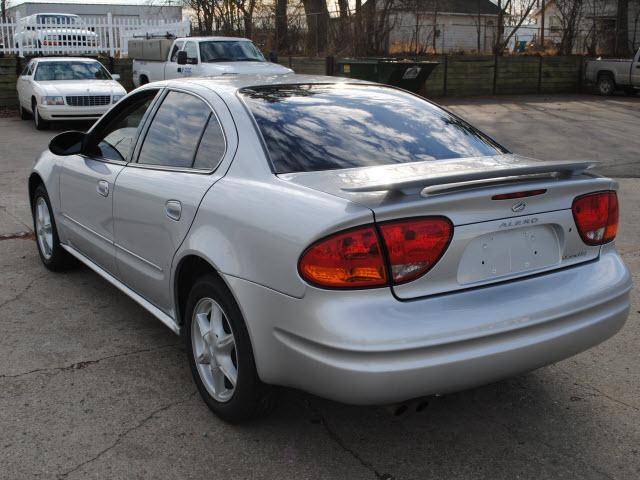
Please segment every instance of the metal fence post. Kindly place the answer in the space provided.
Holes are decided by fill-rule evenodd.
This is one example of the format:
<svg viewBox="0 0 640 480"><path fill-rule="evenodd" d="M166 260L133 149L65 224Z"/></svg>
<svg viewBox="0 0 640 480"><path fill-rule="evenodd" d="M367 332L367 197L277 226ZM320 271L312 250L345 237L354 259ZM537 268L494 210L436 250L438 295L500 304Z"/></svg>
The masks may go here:
<svg viewBox="0 0 640 480"><path fill-rule="evenodd" d="M443 78L444 76L443 83L443 96L447 97L448 83L448 55L444 53L444 67Z"/></svg>
<svg viewBox="0 0 640 480"><path fill-rule="evenodd" d="M494 67L493 88L493 92L492 90L493 95L496 95L497 91L498 68L498 54L494 54Z"/></svg>
<svg viewBox="0 0 640 480"><path fill-rule="evenodd" d="M109 44L109 52L111 58L115 56L114 26L111 12L107 12L107 25Z"/></svg>

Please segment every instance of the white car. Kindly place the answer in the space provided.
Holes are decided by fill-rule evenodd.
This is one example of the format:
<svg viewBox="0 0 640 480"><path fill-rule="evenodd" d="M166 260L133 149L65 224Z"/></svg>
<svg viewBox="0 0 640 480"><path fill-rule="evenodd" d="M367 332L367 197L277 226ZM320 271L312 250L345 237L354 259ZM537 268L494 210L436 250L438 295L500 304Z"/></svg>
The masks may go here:
<svg viewBox="0 0 640 480"><path fill-rule="evenodd" d="M96 45L97 39L97 34L86 27L79 16L70 14L49 13L36 14L21 18L18 22L13 38L15 47L30 53L37 53L51 51L58 51L65 47L88 47L88 51Z"/></svg>
<svg viewBox="0 0 640 480"><path fill-rule="evenodd" d="M73 120L96 120L126 94L126 90L118 83L119 75L111 75L100 62L92 59L67 57L44 57L31 59L17 80L20 113L23 120L33 116L35 125L38 130L46 129L52 121Z"/></svg>

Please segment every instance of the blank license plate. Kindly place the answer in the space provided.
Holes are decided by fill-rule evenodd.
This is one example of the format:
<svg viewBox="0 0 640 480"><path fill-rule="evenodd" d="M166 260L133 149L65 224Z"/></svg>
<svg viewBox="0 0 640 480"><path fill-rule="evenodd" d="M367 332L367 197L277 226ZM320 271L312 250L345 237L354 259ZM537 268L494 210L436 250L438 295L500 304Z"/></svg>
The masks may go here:
<svg viewBox="0 0 640 480"><path fill-rule="evenodd" d="M465 249L458 270L458 283L467 284L500 277L507 277L549 267L559 263L561 259L560 244L554 228L548 225L542 225L533 227L516 229L486 234L472 240Z"/></svg>

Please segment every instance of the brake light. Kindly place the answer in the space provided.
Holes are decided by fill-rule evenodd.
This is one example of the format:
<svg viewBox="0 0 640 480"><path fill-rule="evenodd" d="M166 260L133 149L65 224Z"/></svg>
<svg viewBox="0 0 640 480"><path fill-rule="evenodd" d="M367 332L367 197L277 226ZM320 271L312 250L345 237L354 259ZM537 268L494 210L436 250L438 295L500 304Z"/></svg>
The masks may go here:
<svg viewBox="0 0 640 480"><path fill-rule="evenodd" d="M446 250L451 240L453 232L451 221L444 217L423 217L382 223L380 227L388 253L391 267L391 277L395 285L411 281L427 273L438 261Z"/></svg>
<svg viewBox="0 0 640 480"><path fill-rule="evenodd" d="M299 264L299 271L302 277L311 283L320 286L334 288L356 288L382 286L387 284L387 272L377 233L373 226L365 226L336 234L317 242L307 249L300 259Z"/></svg>
<svg viewBox="0 0 640 480"><path fill-rule="evenodd" d="M492 196L492 200L501 200L522 198L541 195L546 193L547 189L538 189L534 190L515 192L504 194L498 194Z"/></svg>
<svg viewBox="0 0 640 480"><path fill-rule="evenodd" d="M607 191L589 194L578 197L573 201L572 210L575 222L582 239L587 245L601 245L609 242L613 240L617 234L619 217L619 211L617 195L615 191Z"/></svg>

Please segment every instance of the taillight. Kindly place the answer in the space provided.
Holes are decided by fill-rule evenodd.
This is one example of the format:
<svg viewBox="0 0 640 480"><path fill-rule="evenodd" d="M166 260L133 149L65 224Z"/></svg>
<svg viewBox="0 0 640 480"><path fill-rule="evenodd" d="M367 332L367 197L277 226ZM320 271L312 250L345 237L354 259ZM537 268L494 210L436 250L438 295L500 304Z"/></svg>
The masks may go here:
<svg viewBox="0 0 640 480"><path fill-rule="evenodd" d="M298 266L301 276L314 285L331 288L353 288L378 287L393 284L400 284L416 279L430 270L442 256L449 244L453 233L453 227L450 221L443 217L419 217L405 220L385 222L379 225L387 254L382 251L380 239L375 226L369 225L334 234L311 245L301 256ZM389 276L386 258L388 258L390 272Z"/></svg>
<svg viewBox="0 0 640 480"><path fill-rule="evenodd" d="M380 228L388 253L391 270L391 277L394 284L406 283L423 275L433 267L445 252L452 237L453 227L450 221L443 217L424 217L381 223Z"/></svg>
<svg viewBox="0 0 640 480"><path fill-rule="evenodd" d="M387 276L385 264L377 233L373 226L365 226L336 234L317 242L307 249L300 259L299 264L299 269L301 276L311 283L320 286L334 288L356 288L382 286L387 285Z"/></svg>
<svg viewBox="0 0 640 480"><path fill-rule="evenodd" d="M619 209L617 195L615 191L608 191L589 194L578 197L573 201L572 210L575 222L582 240L588 245L601 245L611 241L615 238L618 228Z"/></svg>

